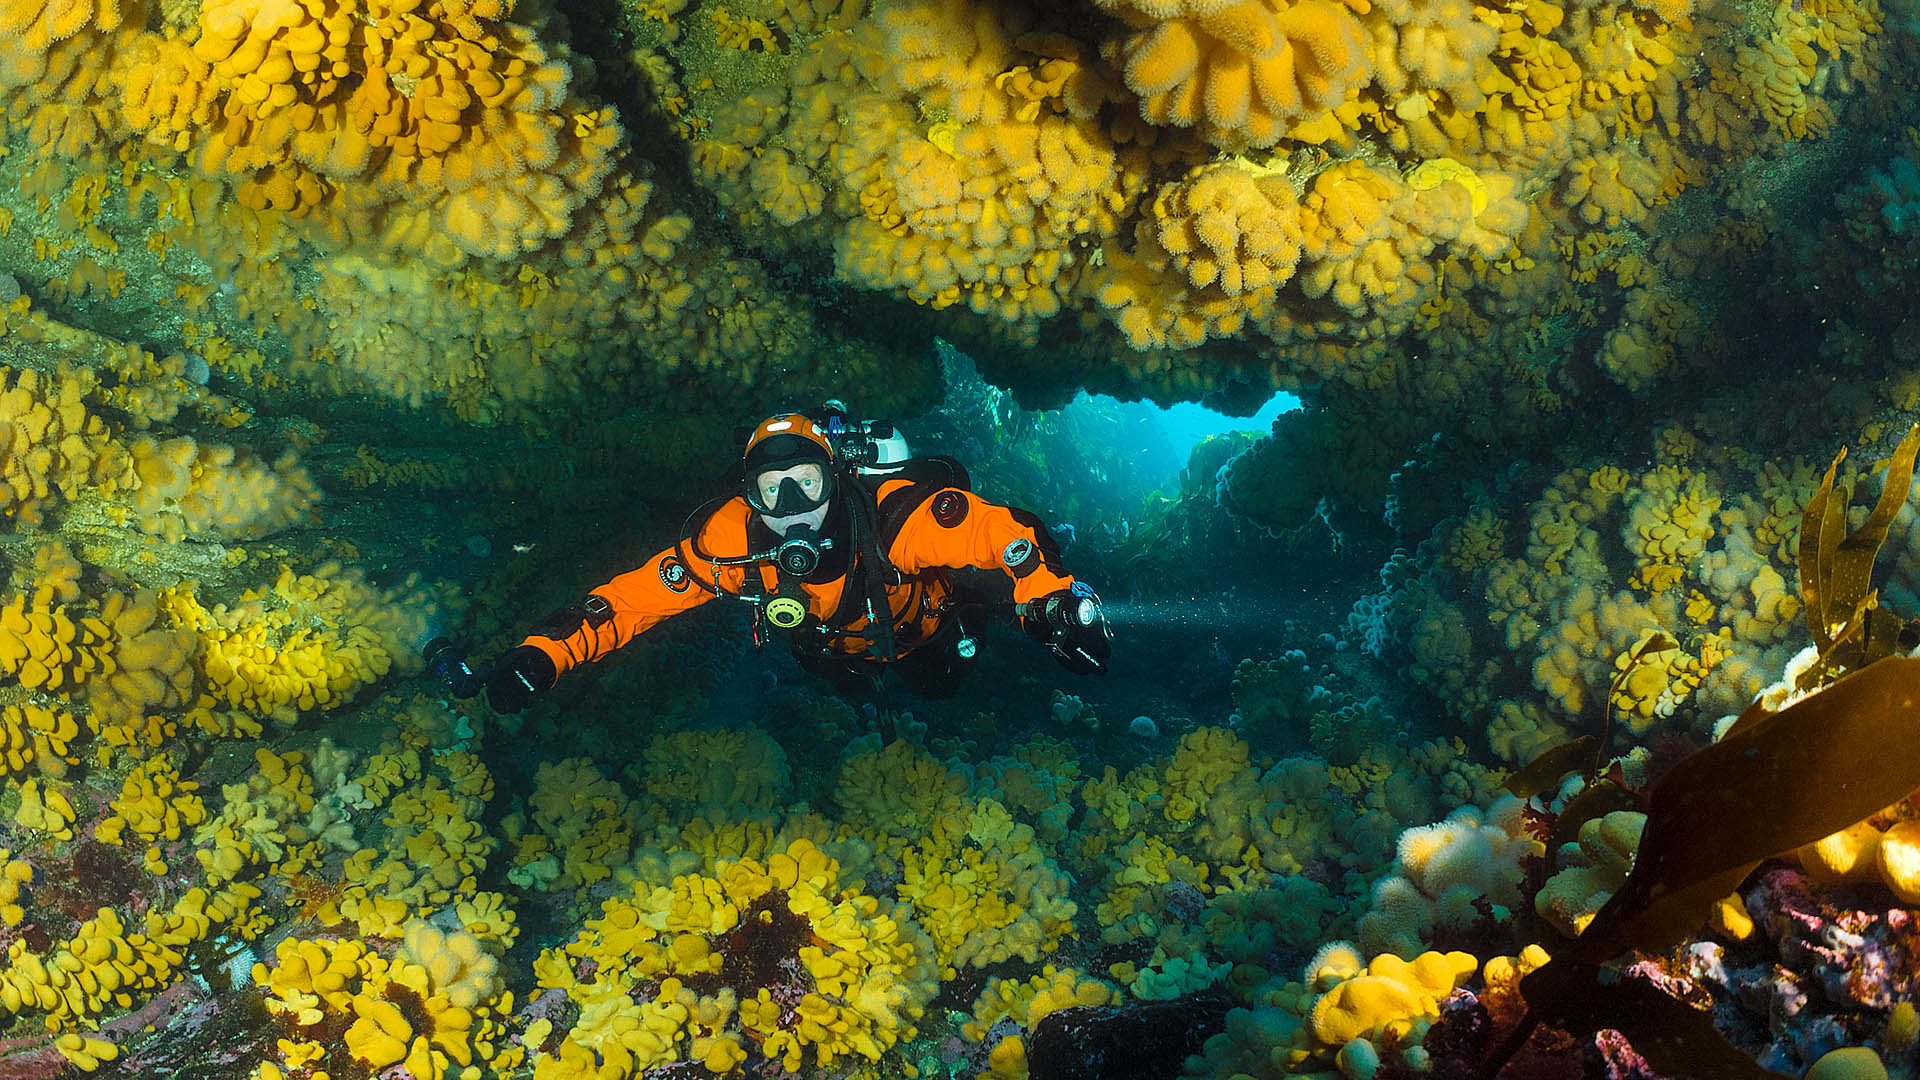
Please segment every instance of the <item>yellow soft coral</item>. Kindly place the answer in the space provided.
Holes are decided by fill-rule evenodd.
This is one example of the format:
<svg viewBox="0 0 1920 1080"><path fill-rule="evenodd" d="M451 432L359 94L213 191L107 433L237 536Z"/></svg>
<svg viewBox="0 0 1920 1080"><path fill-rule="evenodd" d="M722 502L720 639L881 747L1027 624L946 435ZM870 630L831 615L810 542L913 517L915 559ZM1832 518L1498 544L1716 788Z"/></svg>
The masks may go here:
<svg viewBox="0 0 1920 1080"><path fill-rule="evenodd" d="M404 928L402 948L389 960L358 942L286 937L276 947L274 964L256 964L253 978L267 990L266 1008L301 1034L301 1038L279 1041L281 1063L292 1069L311 1060L314 1042L324 1026L346 1025L341 1044L356 1062L376 1070L399 1064L418 1077L445 1077L493 1055L495 1042L505 1034L504 1017L513 1009L514 995L502 990L492 959L469 934L448 934L416 921Z"/></svg>
<svg viewBox="0 0 1920 1080"><path fill-rule="evenodd" d="M999 803L984 799L966 816L938 823L904 854L899 896L914 905L937 946L939 963L949 971L960 966L985 966L1016 955L1035 963L1042 952L1051 952L1069 932L1078 907L1068 897L1067 879L1039 843L1030 826L1014 822Z"/></svg>
<svg viewBox="0 0 1920 1080"><path fill-rule="evenodd" d="M99 608L97 620L108 628L112 642L109 672L86 681L85 690L103 738L110 743L130 743L138 731L149 745L158 742L142 722L149 712L183 705L192 689L198 642L190 631L158 625L159 599L153 592L143 590L134 595L111 593Z"/></svg>
<svg viewBox="0 0 1920 1080"><path fill-rule="evenodd" d="M127 1009L135 999L154 995L178 978L185 950L222 932L243 937L262 933L265 923L254 905L260 890L244 884L212 894L201 888L190 889L169 907L150 910L139 927L130 930L114 907L104 907L78 927L70 938L57 941L44 950L32 951L18 938L7 949L5 963L0 965L0 1006L13 1013L40 1012L53 1030L98 1018L112 1008Z"/></svg>
<svg viewBox="0 0 1920 1080"><path fill-rule="evenodd" d="M1576 937L1623 882L1632 865L1647 815L1628 811L1617 811L1582 823L1579 835L1580 863L1558 871L1535 897L1536 912L1567 935Z"/></svg>
<svg viewBox="0 0 1920 1080"><path fill-rule="evenodd" d="M1237 1056L1243 1067L1267 1060L1287 1060L1286 1073L1367 1076L1390 1054L1418 1046L1439 1014L1440 1003L1478 969L1477 959L1464 952L1424 952L1411 961L1385 954L1364 966L1350 943L1336 942L1326 945L1307 966L1306 983L1291 983L1263 992L1271 1035L1245 1034L1254 1038L1253 1046L1221 1040L1208 1044L1209 1061Z"/></svg>
<svg viewBox="0 0 1920 1080"><path fill-rule="evenodd" d="M998 977L989 978L972 1006L973 1018L962 1026L963 1033L969 1040L982 1041L999 1020L1009 1017L1030 1030L1047 1015L1060 1009L1084 1005L1116 1005L1123 998L1114 986L1070 967L1060 968L1048 963L1040 973L1023 980Z"/></svg>
<svg viewBox="0 0 1920 1080"><path fill-rule="evenodd" d="M227 881L251 867L268 867L289 877L308 868L335 850L351 850L355 845L346 809L357 801L360 791L345 779L352 758L324 739L314 751L276 754L262 746L255 749L256 770L242 782L222 786L220 811L195 829L196 856L212 881Z"/></svg>
<svg viewBox="0 0 1920 1080"><path fill-rule="evenodd" d="M1297 118L1338 103L1372 74L1372 59L1363 29L1348 7L1325 0L1258 0L1222 5L1183 0L1173 3L1138 3L1131 0L1102 0L1101 5L1138 27L1118 45L1128 90L1139 96L1142 116L1156 124L1200 126L1207 139L1223 146L1267 146L1279 139Z"/></svg>
<svg viewBox="0 0 1920 1080"><path fill-rule="evenodd" d="M204 803L195 793L200 785L180 776L167 756L161 755L142 762L123 781L120 795L111 802L114 812L94 827L94 838L109 843L123 843L123 833L131 830L135 836L148 843L163 839L171 841L181 838L183 828L201 825L207 815Z"/></svg>
<svg viewBox="0 0 1920 1080"><path fill-rule="evenodd" d="M1723 502L1704 475L1664 465L1643 476L1638 487L1628 498L1628 519L1622 537L1637 563L1633 583L1654 593L1675 586L1715 534L1714 516Z"/></svg>
<svg viewBox="0 0 1920 1080"><path fill-rule="evenodd" d="M1410 961L1389 954L1376 957L1364 973L1342 981L1315 1003L1311 1019L1314 1036L1327 1047L1342 1047L1357 1037L1392 1047L1408 1040L1421 1020L1430 1021L1438 1018L1438 1003L1479 968L1477 960L1469 954L1426 952Z"/></svg>
<svg viewBox="0 0 1920 1080"><path fill-rule="evenodd" d="M1153 937L1160 928L1157 918L1160 886L1179 883L1204 892L1211 868L1176 851L1156 837L1138 835L1129 840L1110 856L1115 870L1109 873L1103 897L1094 912L1103 929L1103 938L1111 944L1119 944L1136 937Z"/></svg>
<svg viewBox="0 0 1920 1080"><path fill-rule="evenodd" d="M62 0L58 3L42 4L15 2L0 6L0 31L20 49L29 53L43 53L55 42L69 38L88 26L105 31L113 30L122 20L121 5L115 0Z"/></svg>
<svg viewBox="0 0 1920 1080"><path fill-rule="evenodd" d="M1153 223L1144 234L1156 241L1170 264L1178 267L1196 289L1214 286L1229 295L1263 291L1285 283L1302 254L1295 190L1284 174L1249 167L1238 162L1200 167L1180 184L1161 187L1152 206ZM1225 337L1239 328L1227 327Z"/></svg>
<svg viewBox="0 0 1920 1080"><path fill-rule="evenodd" d="M141 529L172 542L203 534L242 539L262 537L304 520L321 495L317 486L291 450L270 466L248 452L222 443L200 443L183 436L162 441L143 435L129 446L139 484L132 493L132 506Z"/></svg>
<svg viewBox="0 0 1920 1080"><path fill-rule="evenodd" d="M1112 312L1115 324L1138 349L1166 345L1195 346L1212 337L1232 337L1270 312L1278 289L1291 278L1303 252L1295 189L1285 174L1238 160L1195 168L1184 180L1161 186L1136 229L1139 264L1111 251L1112 269L1100 277L1097 300Z"/></svg>
<svg viewBox="0 0 1920 1080"><path fill-rule="evenodd" d="M555 763L542 763L536 772L534 793L530 799L531 819L517 814L508 820L506 831L519 847L513 876L517 883L564 887L595 883L608 875L614 865L624 862L631 849L638 812L616 783L604 777L587 759L577 758Z"/></svg>
<svg viewBox="0 0 1920 1080"><path fill-rule="evenodd" d="M1615 659L1616 675L1609 698L1610 705L1635 733L1645 732L1656 718L1669 717L1698 687L1704 675L1711 670L1714 653L1710 651L1705 660L1689 655L1669 638L1662 638L1662 647L1652 647L1653 632L1647 632L1633 647L1621 652Z"/></svg>
<svg viewBox="0 0 1920 1080"><path fill-rule="evenodd" d="M741 805L756 811L771 810L782 802L789 782L786 755L777 742L757 729L730 731L685 731L653 738L648 748L644 788L652 797L699 805Z"/></svg>
<svg viewBox="0 0 1920 1080"><path fill-rule="evenodd" d="M28 688L67 692L105 666L110 629L97 619L85 618L76 621L63 609L50 607L42 597L15 596L0 612L0 666Z"/></svg>
<svg viewBox="0 0 1920 1080"><path fill-rule="evenodd" d="M407 914L468 901L464 914L457 905L455 914L472 918L494 937L510 937L512 914L478 891L477 878L498 843L478 822L493 789L490 775L472 754L456 753L437 758L421 780L391 795L381 819L390 830L385 849L359 848L349 857L341 875L346 883L337 900L321 912L323 921L354 920L364 935L400 937ZM350 845L353 834L342 825L340 836L332 842ZM356 785L336 779L337 792L351 792Z"/></svg>
<svg viewBox="0 0 1920 1080"><path fill-rule="evenodd" d="M0 510L34 524L56 491L69 499L89 488L109 495L131 484L130 462L123 446L113 441L102 420L87 409L84 399L96 383L91 371L47 375L33 370L0 369L0 430Z"/></svg>
<svg viewBox="0 0 1920 1080"><path fill-rule="evenodd" d="M1569 734L1565 726L1547 714L1547 710L1537 703L1506 700L1498 703L1486 729L1489 746L1503 761L1515 766L1525 766L1543 751L1566 741Z"/></svg>
<svg viewBox="0 0 1920 1080"><path fill-rule="evenodd" d="M326 13L279 0L219 0L200 9L194 37L143 40L127 67L125 120L152 138L192 152L201 172L234 176L240 202L254 210L276 209L315 219L339 241L349 222L370 233L381 216L367 212L392 203L380 241L392 250L417 250L445 265L471 254L509 257L566 231L573 214L605 181L620 130L610 114L569 93L570 70L564 52L543 46L528 27L506 20L511 5L493 2L444 4L418 13L377 0Z"/></svg>
<svg viewBox="0 0 1920 1080"><path fill-rule="evenodd" d="M908 1036L935 984L926 939L868 896L838 887L838 865L806 840L797 840L764 861L746 859L720 864L713 875L683 875L670 886L637 883L629 894L605 901L602 914L562 948L545 950L534 967L543 987L563 990L581 1009L556 1051L536 1059L536 1076L566 1076L571 1062L600 1059L630 1070L690 1058L725 1072L745 1059L744 1036L792 1072L808 1062L824 1066L852 1057L876 1060L897 1041ZM681 978L694 975L721 983L717 994L696 994ZM792 985L788 971L793 965L807 973L803 986ZM583 961L592 974L578 974Z"/></svg>
<svg viewBox="0 0 1920 1080"><path fill-rule="evenodd" d="M21 826L46 832L56 840L67 842L73 839L72 827L76 819L76 813L67 793L67 786L49 782L43 788L40 779L29 779L19 786L20 802L14 814L14 821Z"/></svg>
<svg viewBox="0 0 1920 1080"><path fill-rule="evenodd" d="M54 777L64 776L67 766L78 761L70 749L81 733L81 727L71 714L33 704L5 706L0 712L0 775L24 772L32 768Z"/></svg>
<svg viewBox="0 0 1920 1080"><path fill-rule="evenodd" d="M866 167L877 178L862 195L864 216L851 222L835 251L843 274L872 288L896 289L918 302L941 308L964 302L977 312L1020 324L1057 314L1071 276L1070 246L1086 235L1113 235L1119 231L1116 209L1127 203L1129 178L1119 169L1115 148L1100 125L1073 117L1042 115L1030 122L1015 120L966 126L954 136L951 152L927 138L900 138L875 148ZM855 164L851 153L842 157L844 167Z"/></svg>
<svg viewBox="0 0 1920 1080"><path fill-rule="evenodd" d="M419 664L415 647L436 607L414 578L398 589L382 590L367 583L360 571L328 562L307 575L285 568L269 589L248 590L235 605L203 606L191 582L163 591L159 602L177 625L196 634L202 647L201 664L217 700L252 713L289 723L297 710L339 707L357 691L397 668L405 671Z"/></svg>
<svg viewBox="0 0 1920 1080"><path fill-rule="evenodd" d="M20 925L25 915L21 892L22 887L31 883L33 879L33 868L25 860L12 858L12 853L6 849L0 849L0 923L11 928Z"/></svg>
<svg viewBox="0 0 1920 1080"><path fill-rule="evenodd" d="M847 757L834 784L835 797L852 821L908 840L956 814L966 812L967 776L948 768L908 740L896 740L881 748L866 748Z"/></svg>

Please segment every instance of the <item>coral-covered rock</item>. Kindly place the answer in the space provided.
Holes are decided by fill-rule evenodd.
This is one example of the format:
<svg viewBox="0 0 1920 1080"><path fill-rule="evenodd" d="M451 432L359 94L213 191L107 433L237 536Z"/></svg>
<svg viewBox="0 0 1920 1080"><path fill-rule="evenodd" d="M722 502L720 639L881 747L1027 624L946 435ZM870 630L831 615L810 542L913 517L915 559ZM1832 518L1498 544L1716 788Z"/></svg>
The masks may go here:
<svg viewBox="0 0 1920 1080"><path fill-rule="evenodd" d="M1697 1000L1712 996L1715 1024L1736 1045L1754 1054L1764 1068L1798 1074L1827 1052L1880 1035L1893 1004L1910 997L1919 967L1913 945L1915 914L1875 887L1825 889L1815 885L1797 868L1778 866L1765 870L1743 897L1759 931L1740 944L1725 946L1707 940L1688 947L1679 965L1635 965L1672 995Z"/></svg>
<svg viewBox="0 0 1920 1080"><path fill-rule="evenodd" d="M1777 945L1782 963L1817 980L1829 1000L1841 1007L1887 1009L1911 996L1920 967L1914 944L1915 912L1890 902L1886 894L1876 889L1814 891L1799 871L1781 867L1762 876L1758 891L1749 897L1749 909L1759 908L1761 929Z"/></svg>

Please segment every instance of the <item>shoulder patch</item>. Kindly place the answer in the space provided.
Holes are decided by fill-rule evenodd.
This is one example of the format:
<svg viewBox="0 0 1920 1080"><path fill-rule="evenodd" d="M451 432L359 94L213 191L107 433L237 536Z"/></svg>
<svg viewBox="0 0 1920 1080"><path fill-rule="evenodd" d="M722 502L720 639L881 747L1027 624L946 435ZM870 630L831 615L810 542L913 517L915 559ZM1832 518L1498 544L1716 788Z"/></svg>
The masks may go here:
<svg viewBox="0 0 1920 1080"><path fill-rule="evenodd" d="M672 591L678 593L686 592L691 583L691 577L687 568L677 557L670 555L661 559L658 565L658 573L663 584Z"/></svg>
<svg viewBox="0 0 1920 1080"><path fill-rule="evenodd" d="M931 512L934 520L944 528L954 528L964 520L969 510L969 505L966 496L958 490L948 489L940 492L932 499Z"/></svg>

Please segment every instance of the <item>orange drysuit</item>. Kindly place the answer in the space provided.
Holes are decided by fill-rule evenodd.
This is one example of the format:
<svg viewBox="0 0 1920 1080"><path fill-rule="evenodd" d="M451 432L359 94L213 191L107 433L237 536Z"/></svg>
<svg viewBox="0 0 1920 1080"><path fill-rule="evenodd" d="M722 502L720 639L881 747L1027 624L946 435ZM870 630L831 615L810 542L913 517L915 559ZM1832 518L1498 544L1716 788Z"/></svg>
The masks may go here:
<svg viewBox="0 0 1920 1080"><path fill-rule="evenodd" d="M897 575L883 582L897 656L931 639L953 611L953 588L945 571L950 568L1001 569L1013 578L1015 603L1025 603L1073 586L1074 578L1057 567L1054 547L1037 517L990 502L963 488L890 477L875 482L861 479L879 505L878 546ZM736 596L774 596L781 583L772 565L726 566L711 561L748 556L751 508L737 496L719 507L681 543L595 589L573 616L538 628L523 642L547 653L559 673L608 655L664 619L699 606L723 592ZM866 601L859 585L846 572L830 581L801 583L810 617L793 634L827 656L873 657L874 639L865 617ZM845 492L841 497L864 498L867 492Z"/></svg>

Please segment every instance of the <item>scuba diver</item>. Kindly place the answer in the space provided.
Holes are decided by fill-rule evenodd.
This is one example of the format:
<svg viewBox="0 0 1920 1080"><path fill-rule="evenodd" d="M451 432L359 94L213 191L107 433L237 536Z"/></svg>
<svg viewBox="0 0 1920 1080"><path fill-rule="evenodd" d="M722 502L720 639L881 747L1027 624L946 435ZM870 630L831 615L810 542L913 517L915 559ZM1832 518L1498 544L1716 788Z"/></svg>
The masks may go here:
<svg viewBox="0 0 1920 1080"><path fill-rule="evenodd" d="M1001 570L1012 579L1014 611L1024 629L1075 674L1104 674L1112 638L1097 595L1059 567L1056 546L1038 517L990 502L973 493L964 467L946 456L910 457L904 440L885 422L851 422L837 401L820 411L774 415L754 427L731 479L740 486L692 511L677 543L541 622L484 675L454 659L475 691L483 679L489 702L499 712L518 712L569 670L612 653L659 622L724 595L750 605L755 645L783 633L804 670L829 679L844 696L874 695L884 670L895 670L924 698L950 697L973 664L978 615L986 606L953 583L952 570Z"/></svg>

